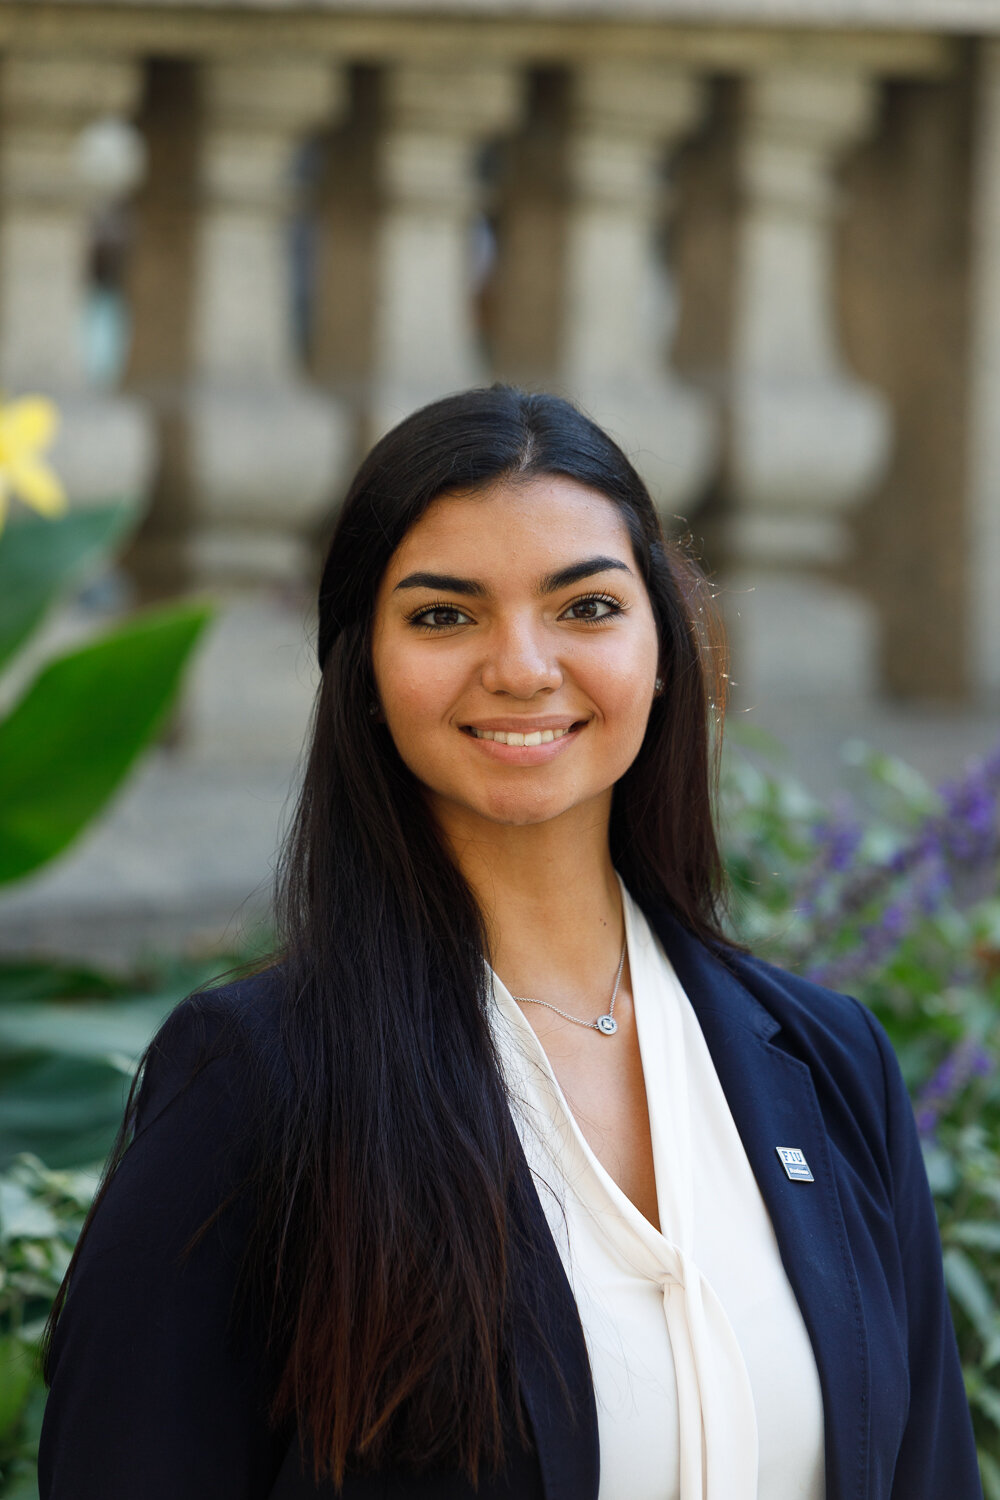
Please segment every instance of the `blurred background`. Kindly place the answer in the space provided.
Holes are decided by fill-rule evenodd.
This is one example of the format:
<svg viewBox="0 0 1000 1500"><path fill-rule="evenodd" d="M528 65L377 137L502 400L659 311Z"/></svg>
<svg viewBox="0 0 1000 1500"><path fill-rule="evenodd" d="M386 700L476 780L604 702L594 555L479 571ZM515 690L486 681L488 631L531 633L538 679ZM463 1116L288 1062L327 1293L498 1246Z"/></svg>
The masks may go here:
<svg viewBox="0 0 1000 1500"><path fill-rule="evenodd" d="M818 791L837 782L842 742L860 735L939 777L1000 734L1000 4L995 0L771 0L447 1L427 12L410 0L296 5L270 0L7 3L0 4L0 379L6 393L43 392L59 404L62 425L51 457L76 508L124 495L139 526L115 563L51 619L38 651L123 609L192 592L220 603L171 721L140 774L70 856L0 902L0 948L42 944L110 957L149 942L210 939L265 910L271 857L314 689L312 590L345 480L369 442L413 407L459 387L500 378L568 394L618 437L649 481L670 529L690 533L716 585L733 644L733 726L759 725L786 743L794 770Z"/></svg>
<svg viewBox="0 0 1000 1500"><path fill-rule="evenodd" d="M44 1395L34 1360L41 1328L120 1116L135 1062L164 1013L195 986L267 948L275 855L291 810L316 684L314 595L325 546L353 467L375 438L414 408L445 393L498 378L569 395L618 438L646 478L670 533L688 538L711 578L733 648L721 819L737 935L765 954L870 1003L889 1030L913 1097L935 1200L988 1500L1000 1494L1000 0L85 0L0 0L0 1497L36 1500L34 1454Z"/></svg>
<svg viewBox="0 0 1000 1500"><path fill-rule="evenodd" d="M124 496L136 527L114 562L62 605L35 642L36 656L138 605L195 594L218 604L171 719L126 791L66 858L0 900L0 949L37 945L110 958L164 942L211 942L265 912L272 856L315 686L312 596L322 549L351 469L370 441L413 407L452 389L500 377L569 394L620 439L646 477L671 531L692 534L730 628L734 690L730 723L776 733L805 784L822 793L840 778L840 745L860 735L937 778L1000 735L1000 4L995 0L607 0L444 0L429 13L407 0L77 2L0 3L0 380L7 395L39 391L58 402L62 425L51 457L76 509Z"/></svg>

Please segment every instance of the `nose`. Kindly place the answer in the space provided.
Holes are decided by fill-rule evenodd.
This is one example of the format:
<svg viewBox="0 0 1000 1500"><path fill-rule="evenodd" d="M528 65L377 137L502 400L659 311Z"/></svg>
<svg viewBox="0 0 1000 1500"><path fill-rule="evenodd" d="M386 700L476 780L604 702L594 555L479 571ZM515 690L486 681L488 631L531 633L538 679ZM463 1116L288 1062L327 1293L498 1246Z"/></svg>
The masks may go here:
<svg viewBox="0 0 1000 1500"><path fill-rule="evenodd" d="M539 693L555 691L562 684L563 676L551 642L547 640L544 628L526 620L509 622L492 633L487 655L482 665L481 680L487 692L507 695L527 700Z"/></svg>

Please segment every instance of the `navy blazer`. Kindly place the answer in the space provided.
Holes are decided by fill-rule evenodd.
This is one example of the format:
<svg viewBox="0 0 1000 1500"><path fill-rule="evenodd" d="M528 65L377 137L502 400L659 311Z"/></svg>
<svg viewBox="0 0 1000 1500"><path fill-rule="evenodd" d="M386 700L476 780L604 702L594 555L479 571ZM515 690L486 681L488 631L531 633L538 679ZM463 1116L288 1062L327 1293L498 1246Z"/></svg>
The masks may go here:
<svg viewBox="0 0 1000 1500"><path fill-rule="evenodd" d="M942 1273L940 1243L910 1103L885 1032L864 1006L750 957L714 953L664 912L652 912L652 922L693 1005L775 1230L784 1264L811 1338L824 1399L826 1500L979 1500L982 1494L970 1420ZM55 1338L53 1378L40 1445L40 1500L302 1500L335 1493L329 1483L317 1487L294 1431L273 1431L263 1417L272 1376L253 1343L227 1336L226 1319L246 1218L238 1200L180 1268L177 1252L239 1177L227 1139L238 1138L241 1070L232 1053L216 1058L184 1089L205 1021L233 1019L280 1071L274 969L183 1002L163 1027L140 1094L137 1131L87 1236ZM342 1493L346 1500L508 1500L597 1500L599 1482L597 1418L586 1350L573 1296L537 1196L534 1232L545 1247L542 1301L572 1402L568 1410L550 1368L525 1339L517 1351L534 1446L511 1446L507 1468L476 1491L460 1475L349 1474ZM789 1180L775 1150L789 1145L803 1151L815 1181Z"/></svg>

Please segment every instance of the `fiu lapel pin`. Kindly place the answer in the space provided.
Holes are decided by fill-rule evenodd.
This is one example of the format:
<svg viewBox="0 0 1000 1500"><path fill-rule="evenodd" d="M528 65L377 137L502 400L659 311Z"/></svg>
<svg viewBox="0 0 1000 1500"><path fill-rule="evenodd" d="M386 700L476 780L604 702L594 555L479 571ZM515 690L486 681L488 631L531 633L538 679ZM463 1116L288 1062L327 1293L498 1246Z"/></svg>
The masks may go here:
<svg viewBox="0 0 1000 1500"><path fill-rule="evenodd" d="M775 1148L787 1176L791 1180L796 1181L813 1182L814 1178L801 1148L779 1146Z"/></svg>

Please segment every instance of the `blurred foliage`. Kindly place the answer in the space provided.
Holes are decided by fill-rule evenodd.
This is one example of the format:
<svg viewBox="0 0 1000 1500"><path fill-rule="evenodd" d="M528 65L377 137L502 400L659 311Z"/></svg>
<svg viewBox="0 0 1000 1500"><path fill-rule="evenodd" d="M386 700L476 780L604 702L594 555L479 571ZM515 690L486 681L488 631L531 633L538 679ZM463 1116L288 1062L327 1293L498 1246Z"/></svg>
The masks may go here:
<svg viewBox="0 0 1000 1500"><path fill-rule="evenodd" d="M61 853L102 809L165 717L191 651L211 615L206 604L184 604L140 612L85 644L48 660L0 719L0 885L25 877ZM52 605L120 537L131 515L128 507L117 505L46 521L31 516L0 531L0 668L10 667Z"/></svg>
<svg viewBox="0 0 1000 1500"><path fill-rule="evenodd" d="M1 539L4 587L0 592L0 670L38 627L53 603L116 546L132 519L131 507L123 503L70 513L57 526L26 518L5 530Z"/></svg>
<svg viewBox="0 0 1000 1500"><path fill-rule="evenodd" d="M36 961L0 962L0 1496L7 1500L37 1500L34 1462L45 1396L37 1362L38 1342L49 1306L60 1283L97 1182L99 1166L111 1148L138 1059L162 1019L186 994L270 946L266 932L254 945L232 953L152 960L125 976L113 976L85 966Z"/></svg>
<svg viewBox="0 0 1000 1500"><path fill-rule="evenodd" d="M258 944L233 953L200 959L179 957L151 961L127 975L109 975L88 967L29 960L0 962L0 1171L7 1170L18 1153L32 1152L54 1168L89 1167L103 1159L111 1147L138 1058L161 1021L182 998L229 967L246 961L263 948Z"/></svg>
<svg viewBox="0 0 1000 1500"><path fill-rule="evenodd" d="M0 1491L6 1500L37 1500L36 1454L46 1394L37 1369L37 1348L48 1309L60 1284L97 1183L96 1173L55 1171L45 1168L35 1156L23 1155L0 1178Z"/></svg>
<svg viewBox="0 0 1000 1500"><path fill-rule="evenodd" d="M970 764L960 779L934 789L907 764L853 741L844 747L848 787L827 806L770 767L778 748L765 738L741 735L741 753L726 757L722 803L723 842L734 889L733 929L755 952L832 988L852 993L872 1008L889 1032L913 1101L942 1236L946 1276L978 1442L987 1500L1000 1500L1000 1068L1000 750Z"/></svg>

